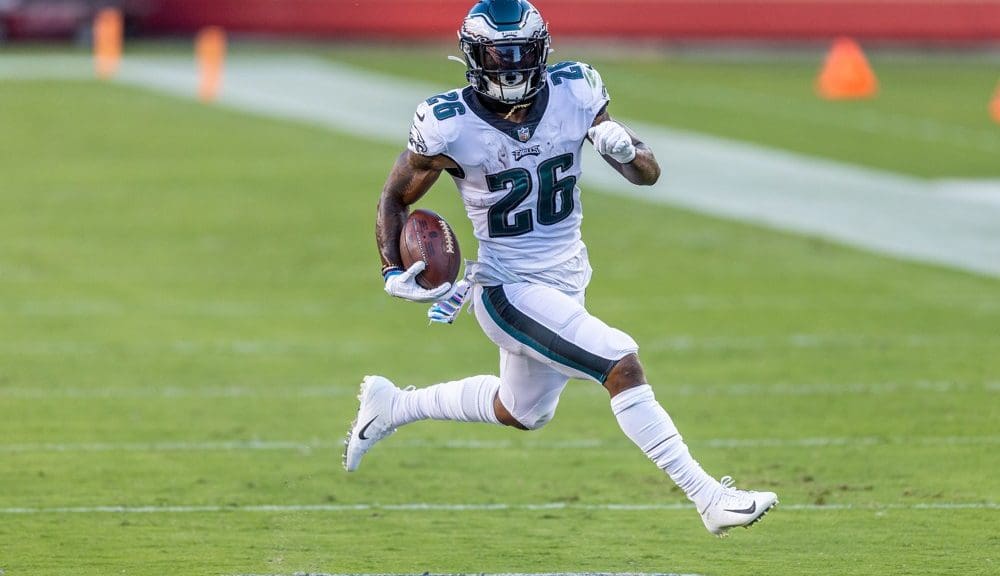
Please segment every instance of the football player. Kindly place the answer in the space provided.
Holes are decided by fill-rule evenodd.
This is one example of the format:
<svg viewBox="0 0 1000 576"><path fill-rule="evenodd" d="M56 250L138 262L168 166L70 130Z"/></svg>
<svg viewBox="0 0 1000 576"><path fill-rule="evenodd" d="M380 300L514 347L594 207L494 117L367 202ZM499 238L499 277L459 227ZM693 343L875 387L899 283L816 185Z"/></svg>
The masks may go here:
<svg viewBox="0 0 1000 576"><path fill-rule="evenodd" d="M397 158L381 194L375 226L386 293L416 302L437 302L428 310L431 321L451 323L468 299L485 334L500 348L500 375L478 375L421 389L400 389L384 377L368 376L361 385L359 413L349 432L344 457L345 469L354 471L371 447L403 425L427 419L500 424L524 430L536 430L552 420L561 393L570 378L595 380L609 391L611 408L623 432L693 500L708 531L721 536L731 527L752 525L777 503L776 493L737 490L728 476L717 482L694 460L667 412L657 402L637 356L638 346L630 336L587 313L583 297L592 273L581 237L582 206L580 202L581 148L588 139L605 160L634 185L654 185L661 173L653 152L630 130L608 115L609 95L597 71L583 62L563 62L549 66L550 38L541 14L525 0L482 0L473 6L458 31L469 86L429 97L416 108L407 149ZM444 170L454 179L479 244L478 259L467 266L466 280L432 289L421 288L415 281L425 262L402 269L398 242L409 210L432 186Z"/></svg>

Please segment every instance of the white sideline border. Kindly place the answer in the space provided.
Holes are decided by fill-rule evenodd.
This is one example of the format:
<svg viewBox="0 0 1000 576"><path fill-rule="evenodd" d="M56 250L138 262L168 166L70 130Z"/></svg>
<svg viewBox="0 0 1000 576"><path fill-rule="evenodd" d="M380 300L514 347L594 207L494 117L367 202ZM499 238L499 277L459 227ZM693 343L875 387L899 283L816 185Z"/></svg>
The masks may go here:
<svg viewBox="0 0 1000 576"><path fill-rule="evenodd" d="M385 504L370 503L348 504L274 504L235 506L204 505L140 506L83 506L61 507L12 507L0 508L0 515L135 514L169 514L243 512L248 513L320 512L331 513L345 513L363 511L409 512L483 512L506 511L550 511L554 510L577 511L685 511L695 509L692 503L639 504L581 504L554 502L555 503L525 504L495 503L483 504L417 503ZM871 511L876 512L890 510L919 511L942 510L999 510L1000 504L994 502L938 502L906 504L893 503L885 504L779 504L780 510L803 511Z"/></svg>
<svg viewBox="0 0 1000 576"><path fill-rule="evenodd" d="M957 268L988 276L1000 275L1000 204L987 200L1000 185L995 181L974 184L975 190L952 193L955 183L950 181L943 192L937 182L697 133L635 122L629 122L663 159L668 177L655 187L639 188L627 184L586 146L584 188L595 185L604 191L794 233L809 235L895 257ZM290 56L279 58L231 59L226 70L226 85L218 104L255 114L299 121L402 147L415 105L442 88L436 86L310 57ZM188 59L162 58L133 58L123 63L120 82L188 99L194 97L196 79ZM938 138L945 134L934 126Z"/></svg>
<svg viewBox="0 0 1000 576"><path fill-rule="evenodd" d="M138 453L183 452L232 452L289 451L307 455L317 452L340 448L342 441L304 440L300 441L251 439L247 440L213 441L104 442L85 442L59 443L49 442L0 444L0 454L79 453L133 452ZM932 436L924 437L902 436L863 436L857 437L753 438L719 438L687 441L691 446L721 449L748 448L796 448L813 449L842 447L846 448L903 445L936 446L984 446L1000 444L1000 436ZM568 440L538 441L484 440L479 439L439 441L416 439L398 439L385 444L387 449L405 449L420 448L450 450L491 450L504 449L527 450L584 450L625 448L633 445L623 439L612 440L593 438Z"/></svg>

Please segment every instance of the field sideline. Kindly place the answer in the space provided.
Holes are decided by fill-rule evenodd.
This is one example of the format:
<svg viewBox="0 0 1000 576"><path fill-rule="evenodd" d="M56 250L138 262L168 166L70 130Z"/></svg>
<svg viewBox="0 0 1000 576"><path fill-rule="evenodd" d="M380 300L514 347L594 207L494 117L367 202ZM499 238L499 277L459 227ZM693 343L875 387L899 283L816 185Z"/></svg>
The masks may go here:
<svg viewBox="0 0 1000 576"><path fill-rule="evenodd" d="M591 153L585 159L588 186L649 201L661 202L706 213L830 239L892 255L1000 277L1000 180L953 179L932 181L813 158L803 155L642 123L625 118L660 155L668 178L655 187L633 187ZM242 110L321 125L366 139L396 143L412 118L413 103L449 87L409 82L395 76L375 74L365 69L319 62L314 59L288 56L278 59L237 60L230 65L222 104ZM124 82L186 97L194 92L195 78L184 60L158 59L134 59L121 74ZM983 140L987 150L995 143Z"/></svg>
<svg viewBox="0 0 1000 576"><path fill-rule="evenodd" d="M740 485L774 487L783 502L762 524L723 541L709 537L688 504L619 432L601 389L572 382L550 427L535 433L439 423L409 427L375 449L355 475L341 471L337 443L356 409L353 395L361 376L375 371L416 386L496 369L496 352L468 315L451 327L425 326L424 308L390 300L381 291L371 230L375 196L399 146L90 80L0 80L0 172L6 209L0 212L0 569L7 574L231 574L611 571L711 574L974 574L995 571L997 395L1000 390L1000 280L899 261L836 245L610 195L586 194L586 234L596 272L587 300L594 313L636 337L655 389L703 463L714 475L733 474ZM423 203L455 222L466 250L474 246L450 183L442 182ZM353 50L332 56L386 72L385 50ZM662 111L635 100L629 114L653 123ZM955 161L946 176L997 177ZM905 153L924 166L934 161L916 144Z"/></svg>

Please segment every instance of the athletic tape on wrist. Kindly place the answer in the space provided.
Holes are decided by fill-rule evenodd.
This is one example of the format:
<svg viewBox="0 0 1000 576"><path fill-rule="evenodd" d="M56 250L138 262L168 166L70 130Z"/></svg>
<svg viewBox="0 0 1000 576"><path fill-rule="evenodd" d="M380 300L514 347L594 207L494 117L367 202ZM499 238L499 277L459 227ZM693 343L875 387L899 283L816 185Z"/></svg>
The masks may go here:
<svg viewBox="0 0 1000 576"><path fill-rule="evenodd" d="M393 266L384 266L382 270L383 280L386 281L391 277L402 273L402 271L399 267Z"/></svg>

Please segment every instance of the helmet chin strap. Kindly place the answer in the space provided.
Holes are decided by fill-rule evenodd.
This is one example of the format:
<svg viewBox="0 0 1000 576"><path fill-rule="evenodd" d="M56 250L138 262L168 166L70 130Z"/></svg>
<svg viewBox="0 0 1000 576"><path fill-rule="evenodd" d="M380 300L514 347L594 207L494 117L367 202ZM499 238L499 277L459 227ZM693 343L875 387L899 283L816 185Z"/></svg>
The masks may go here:
<svg viewBox="0 0 1000 576"><path fill-rule="evenodd" d="M526 108L530 106L532 102L530 101L521 104L517 104L512 106L511 108L503 118L505 120L509 120L510 116L516 111L520 109Z"/></svg>
<svg viewBox="0 0 1000 576"><path fill-rule="evenodd" d="M534 94L529 98L525 98L518 103L510 104L511 108L509 110L503 117L504 120L508 120L516 111L530 107L534 99ZM530 80L524 79L525 88L525 92L527 92L527 86ZM503 86L500 85L501 94L503 94ZM508 104L505 101L504 104Z"/></svg>

